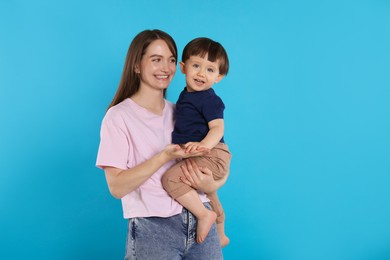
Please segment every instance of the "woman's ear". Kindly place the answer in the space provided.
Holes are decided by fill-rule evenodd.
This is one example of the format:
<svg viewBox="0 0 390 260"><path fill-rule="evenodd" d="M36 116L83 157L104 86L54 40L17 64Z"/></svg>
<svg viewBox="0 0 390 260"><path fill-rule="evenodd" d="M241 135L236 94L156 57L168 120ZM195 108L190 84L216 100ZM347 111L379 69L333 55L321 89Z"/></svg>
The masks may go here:
<svg viewBox="0 0 390 260"><path fill-rule="evenodd" d="M135 65L134 71L136 74L140 74L140 70L138 65Z"/></svg>

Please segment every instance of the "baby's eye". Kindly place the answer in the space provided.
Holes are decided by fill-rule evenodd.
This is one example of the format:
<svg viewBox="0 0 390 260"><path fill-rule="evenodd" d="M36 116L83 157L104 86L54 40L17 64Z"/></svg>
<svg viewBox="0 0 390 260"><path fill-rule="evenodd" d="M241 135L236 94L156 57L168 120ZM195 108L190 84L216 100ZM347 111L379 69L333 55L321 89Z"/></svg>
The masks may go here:
<svg viewBox="0 0 390 260"><path fill-rule="evenodd" d="M210 68L209 67L208 72L209 72L213 73L214 71L214 69Z"/></svg>
<svg viewBox="0 0 390 260"><path fill-rule="evenodd" d="M200 65L196 64L191 65L195 68L199 68L199 66Z"/></svg>

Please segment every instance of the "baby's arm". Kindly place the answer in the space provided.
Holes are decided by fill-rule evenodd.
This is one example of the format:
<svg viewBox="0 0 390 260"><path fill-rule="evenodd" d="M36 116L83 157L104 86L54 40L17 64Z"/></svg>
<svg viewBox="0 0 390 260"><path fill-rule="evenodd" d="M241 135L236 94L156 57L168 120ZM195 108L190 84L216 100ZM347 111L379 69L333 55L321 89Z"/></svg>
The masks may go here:
<svg viewBox="0 0 390 260"><path fill-rule="evenodd" d="M213 148L219 143L222 138L224 134L224 120L222 119L214 119L208 123L209 129L208 133L204 139L200 142L189 142L184 145L186 152L191 152L196 150L200 150L205 148L209 150Z"/></svg>

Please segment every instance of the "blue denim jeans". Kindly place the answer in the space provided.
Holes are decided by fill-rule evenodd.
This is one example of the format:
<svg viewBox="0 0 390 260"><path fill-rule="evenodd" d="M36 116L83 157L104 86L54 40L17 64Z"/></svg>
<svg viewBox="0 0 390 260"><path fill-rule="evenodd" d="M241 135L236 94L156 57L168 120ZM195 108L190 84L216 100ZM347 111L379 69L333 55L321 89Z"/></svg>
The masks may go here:
<svg viewBox="0 0 390 260"><path fill-rule="evenodd" d="M184 208L182 213L168 218L155 217L139 218L130 218L128 222L128 228L125 260L179 260L184 259L189 260L193 259L200 260L218 260L223 259L218 235L216 229L216 225L214 224L204 242L200 244L196 243L196 233L197 221L195 216ZM205 206L210 209L210 205L205 202Z"/></svg>

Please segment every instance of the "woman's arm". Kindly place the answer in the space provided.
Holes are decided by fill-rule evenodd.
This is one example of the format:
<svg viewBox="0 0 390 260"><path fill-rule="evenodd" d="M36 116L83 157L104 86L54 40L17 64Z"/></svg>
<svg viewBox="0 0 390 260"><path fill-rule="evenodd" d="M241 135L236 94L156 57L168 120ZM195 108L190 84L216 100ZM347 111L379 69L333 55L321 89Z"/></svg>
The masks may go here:
<svg viewBox="0 0 390 260"><path fill-rule="evenodd" d="M202 192L209 193L217 191L221 187L225 184L228 177L229 173L220 180L214 180L211 170L205 167L199 167L194 161L190 159L185 160L186 165L181 167L182 170L185 176L181 181L195 189Z"/></svg>
<svg viewBox="0 0 390 260"><path fill-rule="evenodd" d="M186 153L179 145L168 145L165 149L148 160L131 168L126 170L113 167L104 167L106 179L110 192L115 198L121 198L138 188L142 184L148 179L161 167L166 163L171 160L178 158L186 158L188 157L204 155L205 151L201 152L198 151L190 153Z"/></svg>

